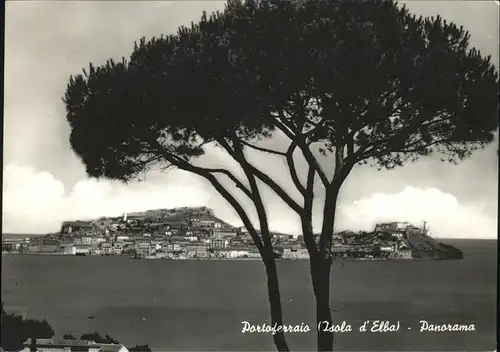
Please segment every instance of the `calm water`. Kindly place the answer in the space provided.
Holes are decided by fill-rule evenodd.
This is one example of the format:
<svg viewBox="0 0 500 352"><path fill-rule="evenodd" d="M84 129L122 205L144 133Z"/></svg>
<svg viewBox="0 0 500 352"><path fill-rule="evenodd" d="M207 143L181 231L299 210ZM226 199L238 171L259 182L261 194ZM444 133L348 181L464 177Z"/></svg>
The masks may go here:
<svg viewBox="0 0 500 352"><path fill-rule="evenodd" d="M47 319L59 335L66 333L78 334L95 331L113 336L124 344L147 344L160 350L274 350L271 335L265 333L241 334L241 320L259 324L270 321L264 268L260 261L187 261L133 260L117 257L72 257L3 255L2 260L2 296L6 309L36 319ZM347 321L355 329L365 320L377 319L399 321L403 330L396 333L370 333L348 332L335 334L337 350L492 350L496 348L496 313L497 241L450 241L464 251L467 259L460 261L399 261L371 262L363 261L335 262L332 271L332 288L331 305L335 322ZM306 261L280 261L279 267L285 324L308 324L314 328L314 302ZM439 323L476 323L476 332L419 333L418 320ZM311 350L316 348L315 336L315 331L287 335L290 347L295 350Z"/></svg>

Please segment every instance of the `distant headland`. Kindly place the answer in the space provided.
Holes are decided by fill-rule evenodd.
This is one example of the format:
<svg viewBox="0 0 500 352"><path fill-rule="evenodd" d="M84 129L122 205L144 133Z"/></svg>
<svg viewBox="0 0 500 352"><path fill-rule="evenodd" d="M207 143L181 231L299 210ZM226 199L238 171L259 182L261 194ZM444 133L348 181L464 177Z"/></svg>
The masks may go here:
<svg viewBox="0 0 500 352"><path fill-rule="evenodd" d="M180 207L182 208L148 210L143 212L125 213L119 217L102 217L97 219L84 221L64 221L59 232L35 237L3 238L2 243L2 252L41 255L125 255L135 259L259 259L260 257L251 237L244 227L235 227L217 218L212 209L205 207ZM381 259L463 259L462 251L452 246L438 242L430 236L426 223L422 227L418 227L408 222L390 222L378 224L371 232L343 231L332 235L332 256L336 259L376 260ZM286 234L273 232L271 236L276 259L309 259L301 234Z"/></svg>

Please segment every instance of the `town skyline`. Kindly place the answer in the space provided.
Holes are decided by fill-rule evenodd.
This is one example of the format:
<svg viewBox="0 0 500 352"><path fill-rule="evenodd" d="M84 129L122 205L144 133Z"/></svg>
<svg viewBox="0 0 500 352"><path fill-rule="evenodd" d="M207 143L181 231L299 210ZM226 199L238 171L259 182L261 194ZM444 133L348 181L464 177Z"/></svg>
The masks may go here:
<svg viewBox="0 0 500 352"><path fill-rule="evenodd" d="M61 100L69 74L77 74L93 60L102 63L110 57L117 59L129 55L135 40L171 32L199 18L203 10L210 12L223 7L224 2L204 2L164 3L37 2L8 2L6 6L5 117L3 211L3 232L22 233L56 231L62 221L83 218L117 215L127 212L184 206L206 206L213 209L218 217L236 226L240 224L238 217L222 199L203 180L181 171L171 170L166 174L153 172L142 182L132 182L129 186L108 181L97 181L86 177L83 165L70 150L68 139L69 130L64 117L64 107ZM471 159L456 166L441 163L437 157L429 157L393 171L380 171L366 167L357 167L343 188L340 200L337 231L346 228L362 230L378 221L391 220L426 221L444 237L497 238L497 218L498 140L484 150L476 152ZM498 8L495 2L436 2L431 4L413 1L406 5L416 14L431 15L438 13L446 19L462 25L471 32L471 43L483 52L492 55L492 61L498 69ZM296 232L300 228L298 220L286 206L265 189L266 205L270 210L270 224L273 231ZM251 160L274 176L285 175L285 168L270 157L265 160ZM207 165L226 163L229 157L214 148L201 162ZM267 142L279 147L279 137ZM135 19L132 23L124 22L132 13ZM287 177L283 185L292 185Z"/></svg>

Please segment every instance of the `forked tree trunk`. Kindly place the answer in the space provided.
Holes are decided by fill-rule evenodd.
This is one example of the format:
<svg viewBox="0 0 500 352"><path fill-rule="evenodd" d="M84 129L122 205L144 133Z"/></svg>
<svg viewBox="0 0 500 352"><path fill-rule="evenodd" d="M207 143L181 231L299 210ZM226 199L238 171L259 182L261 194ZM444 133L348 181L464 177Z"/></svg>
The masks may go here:
<svg viewBox="0 0 500 352"><path fill-rule="evenodd" d="M261 227L262 234L263 250L261 254L266 269L268 293L270 305L272 325L283 326L282 310L277 271L275 262L273 249L269 230L266 210L264 206L256 180L250 165L245 158L242 144L238 140L237 136L234 135L233 143L233 148L224 140L223 145L226 149L241 165L250 185L250 189ZM274 342L278 351L289 351L282 329L276 331L273 337Z"/></svg>
<svg viewBox="0 0 500 352"><path fill-rule="evenodd" d="M330 306L330 275L332 262L331 258L324 258L319 256L311 259L310 264L311 273L313 288L316 300L316 325L318 330L317 333L317 347L318 351L333 351L333 345L334 339L333 332L328 331L326 328L332 326L332 320Z"/></svg>
<svg viewBox="0 0 500 352"><path fill-rule="evenodd" d="M272 254L267 254L263 260L265 265L267 277L267 284L271 315L272 325L281 326L283 325L282 311L277 270L275 260ZM278 331L273 337L274 343L278 351L289 351L288 345L287 345L283 331Z"/></svg>

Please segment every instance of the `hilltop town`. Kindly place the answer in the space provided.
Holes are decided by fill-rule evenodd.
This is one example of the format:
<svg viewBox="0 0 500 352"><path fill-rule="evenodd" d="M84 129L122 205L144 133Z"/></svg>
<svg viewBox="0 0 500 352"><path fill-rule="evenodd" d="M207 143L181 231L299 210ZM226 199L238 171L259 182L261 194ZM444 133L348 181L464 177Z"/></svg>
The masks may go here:
<svg viewBox="0 0 500 352"><path fill-rule="evenodd" d="M243 227L237 228L217 218L212 209L205 207L183 207L181 208L148 210L144 212L125 213L120 217L103 217L88 221L67 221L63 223L59 232L37 237L17 239L2 239L2 251L26 254L78 255L124 255L139 259L256 259L261 258L251 237ZM376 225L372 232L354 232L346 231L334 234L333 239L332 255L337 259L401 259L430 258L434 259L461 258L462 254L458 249L437 242L429 236L429 232L425 223L421 228L407 222L391 222ZM280 259L309 259L308 254L301 235L272 233L272 242L276 257Z"/></svg>

